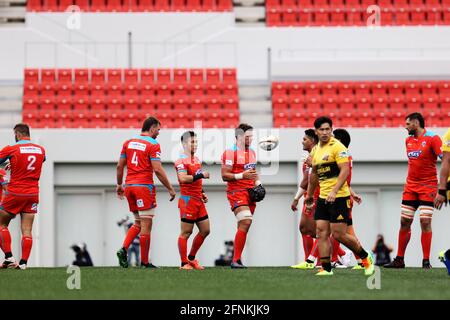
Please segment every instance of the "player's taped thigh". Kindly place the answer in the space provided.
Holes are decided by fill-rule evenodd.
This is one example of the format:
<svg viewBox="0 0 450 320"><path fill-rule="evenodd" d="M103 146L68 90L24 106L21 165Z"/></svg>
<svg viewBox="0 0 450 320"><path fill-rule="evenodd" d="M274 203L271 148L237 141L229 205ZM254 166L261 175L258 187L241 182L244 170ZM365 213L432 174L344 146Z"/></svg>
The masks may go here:
<svg viewBox="0 0 450 320"><path fill-rule="evenodd" d="M244 220L249 219L247 220L252 220L253 217L250 210L243 210L241 211L235 215L236 218L238 222Z"/></svg>
<svg viewBox="0 0 450 320"><path fill-rule="evenodd" d="M430 206L426 205L420 205L418 209L419 210L420 218L421 219L431 219L434 211L434 208Z"/></svg>
<svg viewBox="0 0 450 320"><path fill-rule="evenodd" d="M401 206L401 217L409 220L413 220L414 219L414 215L416 210L414 207L403 204Z"/></svg>
<svg viewBox="0 0 450 320"><path fill-rule="evenodd" d="M146 210L138 211L138 214L140 218L153 218L155 214L155 209L148 209L150 210Z"/></svg>

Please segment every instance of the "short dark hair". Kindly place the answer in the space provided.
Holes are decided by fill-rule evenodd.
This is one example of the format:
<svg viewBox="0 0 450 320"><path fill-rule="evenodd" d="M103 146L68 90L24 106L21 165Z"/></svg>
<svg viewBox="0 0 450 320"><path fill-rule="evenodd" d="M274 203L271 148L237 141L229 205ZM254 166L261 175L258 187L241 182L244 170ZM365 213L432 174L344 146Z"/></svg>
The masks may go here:
<svg viewBox="0 0 450 320"><path fill-rule="evenodd" d="M152 127L156 125L160 125L161 124L159 120L157 118L153 117L148 117L143 123L142 130L140 131L144 132L149 131Z"/></svg>
<svg viewBox="0 0 450 320"><path fill-rule="evenodd" d="M196 133L193 131L187 131L183 133L181 137L181 142L187 141L188 138L196 137Z"/></svg>
<svg viewBox="0 0 450 320"><path fill-rule="evenodd" d="M417 112L415 112L410 114L405 117L405 120L409 119L412 120L418 120L421 128L425 128L425 122L424 118L422 114Z"/></svg>
<svg viewBox="0 0 450 320"><path fill-rule="evenodd" d="M319 129L320 128L322 124L327 123L332 127L332 122L331 118L325 116L321 116L314 121L314 125L315 129Z"/></svg>
<svg viewBox="0 0 450 320"><path fill-rule="evenodd" d="M18 132L25 136L30 136L30 129L28 125L24 123L18 123L20 124L16 124L14 128L14 132Z"/></svg>
<svg viewBox="0 0 450 320"><path fill-rule="evenodd" d="M351 140L351 138L349 132L345 129L344 129L338 128L340 129L335 129L333 132L334 137L338 140L347 148L349 147Z"/></svg>
<svg viewBox="0 0 450 320"><path fill-rule="evenodd" d="M236 138L241 135L245 133L246 131L253 130L253 127L250 125L245 123L241 123L235 130L235 136Z"/></svg>
<svg viewBox="0 0 450 320"><path fill-rule="evenodd" d="M319 140L317 135L316 134L314 129L308 129L304 131L305 135L310 138L316 143L318 143Z"/></svg>

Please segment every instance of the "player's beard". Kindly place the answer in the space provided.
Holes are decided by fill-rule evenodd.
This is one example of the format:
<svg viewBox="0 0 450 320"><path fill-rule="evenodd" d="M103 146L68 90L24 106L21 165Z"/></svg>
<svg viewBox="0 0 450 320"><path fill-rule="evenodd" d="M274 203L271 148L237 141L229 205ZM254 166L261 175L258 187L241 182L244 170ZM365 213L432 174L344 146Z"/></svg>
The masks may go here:
<svg viewBox="0 0 450 320"><path fill-rule="evenodd" d="M412 129L408 130L408 132L409 135L414 135L415 136L417 132L417 129Z"/></svg>

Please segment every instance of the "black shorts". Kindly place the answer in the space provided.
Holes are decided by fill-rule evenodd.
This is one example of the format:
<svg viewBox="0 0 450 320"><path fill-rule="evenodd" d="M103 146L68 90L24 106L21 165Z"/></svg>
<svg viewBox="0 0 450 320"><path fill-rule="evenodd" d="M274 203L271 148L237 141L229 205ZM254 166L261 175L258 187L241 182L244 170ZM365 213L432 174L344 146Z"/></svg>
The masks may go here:
<svg viewBox="0 0 450 320"><path fill-rule="evenodd" d="M334 203L326 203L325 199L319 198L317 201L315 215L315 220L326 220L332 223L347 223L349 219L349 215L351 204L350 197L337 197Z"/></svg>

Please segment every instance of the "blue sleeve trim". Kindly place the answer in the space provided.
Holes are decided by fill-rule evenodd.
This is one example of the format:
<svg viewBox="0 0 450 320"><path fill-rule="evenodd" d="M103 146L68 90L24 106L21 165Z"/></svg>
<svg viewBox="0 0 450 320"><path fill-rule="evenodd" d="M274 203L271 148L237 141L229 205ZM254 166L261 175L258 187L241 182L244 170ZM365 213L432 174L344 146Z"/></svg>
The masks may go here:
<svg viewBox="0 0 450 320"><path fill-rule="evenodd" d="M187 172L187 170L183 169L179 169L181 170L177 170L177 172Z"/></svg>
<svg viewBox="0 0 450 320"><path fill-rule="evenodd" d="M161 159L159 158L150 158L150 160L157 161L161 161Z"/></svg>

